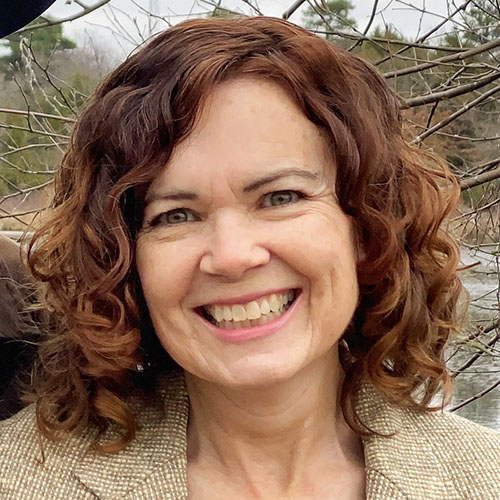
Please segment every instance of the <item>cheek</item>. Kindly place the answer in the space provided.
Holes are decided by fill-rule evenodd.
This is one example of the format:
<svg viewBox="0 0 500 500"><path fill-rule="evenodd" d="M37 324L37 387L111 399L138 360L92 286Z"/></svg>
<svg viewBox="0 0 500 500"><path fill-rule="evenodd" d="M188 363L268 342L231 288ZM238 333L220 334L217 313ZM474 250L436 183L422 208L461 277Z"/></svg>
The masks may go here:
<svg viewBox="0 0 500 500"><path fill-rule="evenodd" d="M356 246L354 240L354 232L349 219L342 212L335 210L329 205L320 210L312 211L304 217L299 217L286 226L286 232L274 231L270 241L277 241L280 234L278 252L287 256L287 260L297 270L307 278L322 281L326 284L334 283L351 288L357 288L356 264L357 260Z"/></svg>
<svg viewBox="0 0 500 500"><path fill-rule="evenodd" d="M313 338L317 341L328 341L337 340L346 328L357 306L359 294L356 266L356 250L349 220L320 217L316 217L307 224L302 221L301 230L297 229L293 250L288 250L288 264L305 278L308 288L307 292L309 315L309 325ZM282 251L287 252L286 247L282 246Z"/></svg>
<svg viewBox="0 0 500 500"><path fill-rule="evenodd" d="M184 245L178 245L177 243L146 242L138 245L136 255L137 267L144 295L152 316L157 316L159 312L179 304L187 292L191 281L196 260Z"/></svg>

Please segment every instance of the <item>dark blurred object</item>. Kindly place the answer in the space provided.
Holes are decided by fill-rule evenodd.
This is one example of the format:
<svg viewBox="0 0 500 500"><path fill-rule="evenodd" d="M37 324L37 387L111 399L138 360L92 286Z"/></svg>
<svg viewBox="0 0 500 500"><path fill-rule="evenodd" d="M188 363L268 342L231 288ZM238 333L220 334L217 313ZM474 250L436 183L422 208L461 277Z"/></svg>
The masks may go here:
<svg viewBox="0 0 500 500"><path fill-rule="evenodd" d="M19 410L24 406L20 398L21 389L24 384L28 383L30 373L36 353L36 344L39 334L35 313L26 310L33 298L34 290L26 276L21 261L20 246L4 236L0 235L0 419L5 419Z"/></svg>
<svg viewBox="0 0 500 500"><path fill-rule="evenodd" d="M10 34L23 27L39 16L53 4L55 0L1 0L0 11L0 38Z"/></svg>

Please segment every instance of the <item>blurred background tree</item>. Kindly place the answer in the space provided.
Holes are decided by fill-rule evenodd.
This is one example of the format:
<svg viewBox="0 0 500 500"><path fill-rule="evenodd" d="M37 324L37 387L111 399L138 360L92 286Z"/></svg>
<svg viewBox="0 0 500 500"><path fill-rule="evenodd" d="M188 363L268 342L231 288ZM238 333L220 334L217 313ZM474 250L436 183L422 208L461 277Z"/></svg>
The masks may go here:
<svg viewBox="0 0 500 500"><path fill-rule="evenodd" d="M71 40L63 36L61 24L46 26L44 29L34 29L28 36L28 41L22 42L27 37L17 33L11 34L2 39L4 49L8 49L8 54L0 57L0 72L10 76L17 70L21 69L23 64L23 45L29 44L34 54L38 57L40 62L46 63L49 59L52 53L57 50L66 50L75 48L76 44ZM28 28L40 24L41 20L37 19L27 25ZM45 18L50 24L52 18Z"/></svg>
<svg viewBox="0 0 500 500"><path fill-rule="evenodd" d="M334 34L335 31L352 31L357 27L357 23L351 12L355 6L348 0L327 0L320 2L311 2L304 11L302 18L303 26L318 33L323 32L328 40L336 41L342 45L342 38Z"/></svg>

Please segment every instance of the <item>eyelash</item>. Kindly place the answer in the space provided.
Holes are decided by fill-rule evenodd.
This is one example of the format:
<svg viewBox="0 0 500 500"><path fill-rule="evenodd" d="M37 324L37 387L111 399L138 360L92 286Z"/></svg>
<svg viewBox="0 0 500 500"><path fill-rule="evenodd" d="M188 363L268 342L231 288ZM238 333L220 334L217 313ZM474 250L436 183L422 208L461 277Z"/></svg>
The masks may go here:
<svg viewBox="0 0 500 500"><path fill-rule="evenodd" d="M278 190L280 191L275 191L268 193L262 197L263 200L274 195L281 195L285 193L287 194L291 193L291 194L296 196L295 201L291 201L283 204L277 205L270 205L267 207L263 207L263 205L261 202L261 206L264 208L270 208L276 206L286 206L297 202L298 200L303 199L306 197L304 193L300 191L292 190Z"/></svg>
<svg viewBox="0 0 500 500"><path fill-rule="evenodd" d="M259 204L259 208L273 208L287 206L296 203L300 200L306 198L306 196L303 192L295 190L280 190L278 191L273 191L264 195L261 199L261 203ZM168 226L180 225L186 222L191 222L200 220L199 216L192 210L185 208L177 208L172 210L162 213L153 218L147 225L150 227L154 227L164 223ZM292 194L292 200L282 204L274 205L264 205L264 200L273 196L274 195L282 195L284 194ZM186 220L174 223L163 222L162 220L170 215L179 214L179 213L188 214L188 216ZM191 220L187 220L190 214L193 218Z"/></svg>

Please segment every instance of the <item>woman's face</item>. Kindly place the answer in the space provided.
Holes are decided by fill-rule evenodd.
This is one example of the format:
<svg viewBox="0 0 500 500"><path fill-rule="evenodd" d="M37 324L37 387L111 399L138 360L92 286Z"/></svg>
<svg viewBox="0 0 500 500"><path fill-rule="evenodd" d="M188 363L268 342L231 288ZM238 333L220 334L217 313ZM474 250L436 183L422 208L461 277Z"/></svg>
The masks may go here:
<svg viewBox="0 0 500 500"><path fill-rule="evenodd" d="M144 294L156 333L167 352L185 370L207 381L230 386L260 386L288 379L335 349L356 308L358 296L354 234L352 220L341 211L334 194L335 170L318 129L308 120L284 90L269 81L239 80L221 85L210 96L193 132L174 152L168 164L148 189L143 228L137 241L137 265Z"/></svg>

